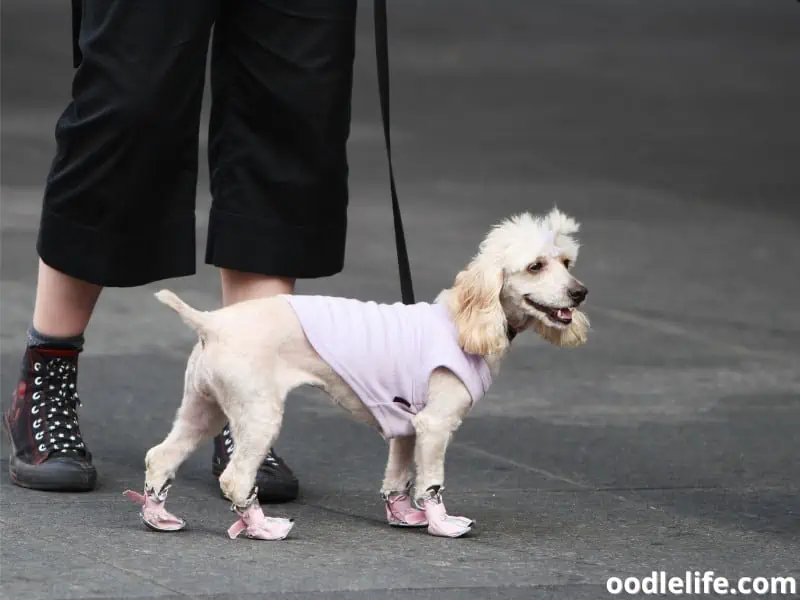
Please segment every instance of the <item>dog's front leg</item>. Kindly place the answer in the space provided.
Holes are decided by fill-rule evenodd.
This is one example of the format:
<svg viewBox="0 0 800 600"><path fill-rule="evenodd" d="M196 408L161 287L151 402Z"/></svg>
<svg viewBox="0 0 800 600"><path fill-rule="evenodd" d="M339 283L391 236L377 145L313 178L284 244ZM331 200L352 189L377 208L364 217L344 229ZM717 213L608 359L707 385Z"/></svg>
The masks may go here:
<svg viewBox="0 0 800 600"><path fill-rule="evenodd" d="M412 475L412 464L414 455L415 441L415 436L405 436L391 439L389 443L389 454L381 494L384 499L388 523L392 526L401 527L422 527L428 524L424 511L417 508L412 505L410 488Z"/></svg>
<svg viewBox="0 0 800 600"><path fill-rule="evenodd" d="M471 405L471 396L460 380L447 370L437 369L431 379L429 389L429 399L426 408L415 417L413 421L416 432L415 459L417 471L415 490L415 504L425 512L428 523L428 532L434 535L446 537L459 537L469 532L473 524L472 520L462 517L451 516L446 513L441 494L444 488L444 465L446 450L453 433L458 429L464 416Z"/></svg>

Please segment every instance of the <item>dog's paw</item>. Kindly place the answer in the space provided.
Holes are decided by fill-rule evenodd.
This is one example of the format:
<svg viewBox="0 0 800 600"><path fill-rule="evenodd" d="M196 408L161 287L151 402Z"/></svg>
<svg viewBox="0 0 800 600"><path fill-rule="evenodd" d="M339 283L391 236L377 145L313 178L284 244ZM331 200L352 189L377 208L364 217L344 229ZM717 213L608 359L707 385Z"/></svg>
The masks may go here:
<svg viewBox="0 0 800 600"><path fill-rule="evenodd" d="M425 510L424 511L428 521L428 532L432 535L442 537L456 538L464 536L471 531L474 524L474 521L465 517L453 516L447 514L443 503L432 500L426 500L423 505Z"/></svg>
<svg viewBox="0 0 800 600"><path fill-rule="evenodd" d="M242 534L248 538L262 540L282 540L286 538L293 527L294 523L292 519L266 517L258 503L254 502L246 509L238 513L240 517L228 530L228 536L234 540Z"/></svg>
<svg viewBox="0 0 800 600"><path fill-rule="evenodd" d="M183 530L186 526L186 521L174 515L165 509L164 504L165 500L160 498L150 491L146 491L144 495L131 490L127 490L123 493L127 498L142 506L141 513L142 521L146 527L154 531L161 532L173 532Z"/></svg>
<svg viewBox="0 0 800 600"><path fill-rule="evenodd" d="M425 512L413 506L410 496L407 494L394 492L384 498L388 525L396 527L423 527L428 525L428 521Z"/></svg>

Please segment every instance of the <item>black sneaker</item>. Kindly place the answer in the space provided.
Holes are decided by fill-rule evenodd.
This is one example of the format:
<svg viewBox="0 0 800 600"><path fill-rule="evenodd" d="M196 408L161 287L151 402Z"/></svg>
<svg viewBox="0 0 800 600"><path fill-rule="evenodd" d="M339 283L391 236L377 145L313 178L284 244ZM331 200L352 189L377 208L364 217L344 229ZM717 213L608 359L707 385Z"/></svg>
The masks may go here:
<svg viewBox="0 0 800 600"><path fill-rule="evenodd" d="M20 380L14 393L12 407L4 414L4 424L11 441L11 454L9 462L10 479L15 485L40 490L74 492L91 490L95 487L97 475L79 428L77 410L80 403L77 391L77 374L78 350L43 347L27 348L23 361Z"/></svg>
<svg viewBox="0 0 800 600"><path fill-rule="evenodd" d="M291 470L280 457L275 454L272 448L264 460L258 470L255 484L258 489L258 500L265 503L276 503L293 501L297 498L299 491L299 482ZM212 461L212 471L215 477L219 478L229 462L234 447L234 443L228 424L220 434L214 438L214 453Z"/></svg>

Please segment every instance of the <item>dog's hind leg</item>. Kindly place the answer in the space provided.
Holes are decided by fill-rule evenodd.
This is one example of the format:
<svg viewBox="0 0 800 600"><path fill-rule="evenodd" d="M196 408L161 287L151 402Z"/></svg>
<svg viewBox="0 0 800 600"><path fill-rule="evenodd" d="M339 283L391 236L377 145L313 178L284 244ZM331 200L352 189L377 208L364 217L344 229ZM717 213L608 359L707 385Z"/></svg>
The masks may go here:
<svg viewBox="0 0 800 600"><path fill-rule="evenodd" d="M411 486L412 470L415 442L415 436L406 436L391 439L389 443L389 454L381 492L385 505L387 520L390 525L400 527L419 527L428 525L424 511L413 506L411 500Z"/></svg>
<svg viewBox="0 0 800 600"><path fill-rule="evenodd" d="M244 533L248 538L266 540L279 540L285 538L293 526L293 520L266 517L258 502L255 481L258 468L277 438L282 421L284 398L276 391L270 389L270 382L258 381L258 387L254 387L251 381L247 388L233 382L231 391L237 398L247 398L246 403L237 403L229 408L230 427L235 444L230 462L219 478L220 487L223 493L232 503L232 508L240 517L227 532L232 539Z"/></svg>
<svg viewBox="0 0 800 600"><path fill-rule="evenodd" d="M428 532L433 535L445 537L459 537L469 532L474 524L472 520L462 517L451 516L446 513L441 494L444 489L444 465L446 449L454 432L458 429L464 416L471 405L471 397L468 391L458 379L450 371L438 369L430 380L428 405L413 419L416 435L415 457L417 474L415 488L415 504L424 510L428 523Z"/></svg>

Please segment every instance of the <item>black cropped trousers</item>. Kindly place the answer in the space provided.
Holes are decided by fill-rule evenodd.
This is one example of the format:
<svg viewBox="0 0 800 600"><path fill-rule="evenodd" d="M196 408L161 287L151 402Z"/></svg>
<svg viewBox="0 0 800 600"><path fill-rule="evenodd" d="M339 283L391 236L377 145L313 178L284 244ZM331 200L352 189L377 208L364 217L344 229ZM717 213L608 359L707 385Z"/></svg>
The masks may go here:
<svg viewBox="0 0 800 600"><path fill-rule="evenodd" d="M208 149L212 199L205 256L206 263L229 269L283 277L310 278L333 275L343 269L347 223L348 169L346 146L349 135L356 11L356 0L73 0L75 70L71 101L56 125L57 149L46 184L37 250L45 264L74 277L104 286L127 287L195 273L195 215L201 107L210 39L212 52L210 64L211 104Z"/></svg>

